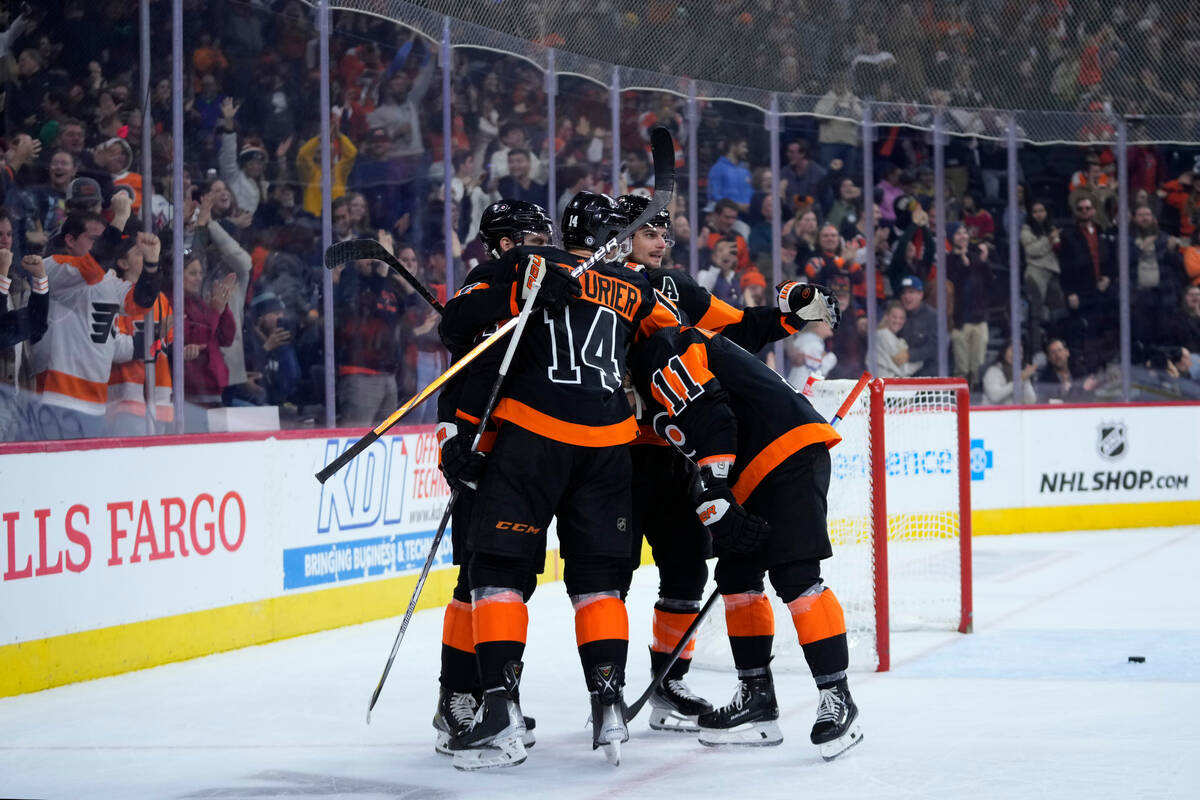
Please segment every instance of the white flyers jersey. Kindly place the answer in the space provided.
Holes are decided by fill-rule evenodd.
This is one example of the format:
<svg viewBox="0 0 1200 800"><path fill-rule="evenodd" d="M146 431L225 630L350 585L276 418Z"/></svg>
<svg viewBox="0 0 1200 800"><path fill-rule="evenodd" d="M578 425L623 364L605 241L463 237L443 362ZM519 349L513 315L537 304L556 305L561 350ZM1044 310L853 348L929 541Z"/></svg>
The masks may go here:
<svg viewBox="0 0 1200 800"><path fill-rule="evenodd" d="M113 364L130 361L133 357L133 337L118 332L114 324L119 313L139 314L145 312L134 303L132 284L103 269L91 255L80 257L56 255L44 261L50 292L47 334L31 349L37 389L43 402L91 415L103 415L106 410L109 378Z"/></svg>

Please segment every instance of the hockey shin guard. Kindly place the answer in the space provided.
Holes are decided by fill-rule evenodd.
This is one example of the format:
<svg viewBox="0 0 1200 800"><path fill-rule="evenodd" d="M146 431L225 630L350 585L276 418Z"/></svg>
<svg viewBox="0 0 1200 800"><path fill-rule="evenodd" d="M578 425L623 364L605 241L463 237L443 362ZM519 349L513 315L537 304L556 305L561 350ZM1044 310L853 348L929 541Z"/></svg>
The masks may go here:
<svg viewBox="0 0 1200 800"><path fill-rule="evenodd" d="M679 600L660 597L654 607L651 652L651 674L656 674L665 663L687 629L695 619L699 610L699 602L687 600ZM679 679L688 673L697 638L693 636L667 674L666 679Z"/></svg>
<svg viewBox="0 0 1200 800"><path fill-rule="evenodd" d="M765 668L770 663L774 633L774 616L769 599L761 592L743 592L745 593L723 595L728 633L735 665L740 673Z"/></svg>
<svg viewBox="0 0 1200 800"><path fill-rule="evenodd" d="M607 662L619 665L623 670L626 664L628 647L628 619L626 607L620 598L620 590L614 590L570 596L575 612L575 624L577 643L582 667L586 676L591 675L593 666Z"/></svg>
<svg viewBox="0 0 1200 800"><path fill-rule="evenodd" d="M818 582L798 597L787 603L805 657L818 688L829 688L843 678L848 665L848 647L843 609L833 592Z"/></svg>
<svg viewBox="0 0 1200 800"><path fill-rule="evenodd" d="M491 586L473 589L472 620L475 646L482 686L485 690L505 686L504 667L511 661L522 661L528 625L528 612L521 593L515 589Z"/></svg>

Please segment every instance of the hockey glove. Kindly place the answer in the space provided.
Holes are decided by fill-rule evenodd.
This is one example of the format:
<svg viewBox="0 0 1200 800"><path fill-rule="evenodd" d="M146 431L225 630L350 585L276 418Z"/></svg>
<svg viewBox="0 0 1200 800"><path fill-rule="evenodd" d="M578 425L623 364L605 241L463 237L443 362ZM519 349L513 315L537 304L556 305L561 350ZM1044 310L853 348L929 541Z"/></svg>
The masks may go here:
<svg viewBox="0 0 1200 800"><path fill-rule="evenodd" d="M830 290L822 286L814 284L805 284L794 281L789 281L778 285L778 304L780 311L803 322L820 321L826 322L835 331L840 323L841 311L836 295Z"/></svg>
<svg viewBox="0 0 1200 800"><path fill-rule="evenodd" d="M537 271L544 270L541 287L534 302L535 309L549 309L552 314L557 314L573 299L582 295L582 287L578 278L572 276L569 270L559 265L548 262L541 256L533 255L527 258L520 276L521 282L520 296L523 301L536 282Z"/></svg>
<svg viewBox="0 0 1200 800"><path fill-rule="evenodd" d="M449 486L462 491L475 490L482 475L486 462L486 453L471 450L474 435L469 432L459 433L454 423L439 423L436 435L441 446L440 468Z"/></svg>
<svg viewBox="0 0 1200 800"><path fill-rule="evenodd" d="M707 467L701 471L700 492L696 499L698 503L696 512L701 522L711 534L714 546L718 553L743 554L758 550L767 542L771 529L764 520L747 512L735 499L724 478L714 477Z"/></svg>

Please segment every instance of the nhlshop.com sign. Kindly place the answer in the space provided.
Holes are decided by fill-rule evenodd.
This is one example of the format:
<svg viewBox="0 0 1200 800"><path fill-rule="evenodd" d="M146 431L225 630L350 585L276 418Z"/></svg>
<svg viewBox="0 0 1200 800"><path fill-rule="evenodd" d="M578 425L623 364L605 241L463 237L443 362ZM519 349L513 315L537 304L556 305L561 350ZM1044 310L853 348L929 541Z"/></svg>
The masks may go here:
<svg viewBox="0 0 1200 800"><path fill-rule="evenodd" d="M1082 472L1070 473L1042 474L1039 491L1043 493L1053 493L1066 494L1072 493L1129 491L1154 489L1173 490L1187 490L1189 481L1189 475L1156 474L1153 470L1126 470L1124 471L1096 471L1089 476Z"/></svg>
<svg viewBox="0 0 1200 800"><path fill-rule="evenodd" d="M975 410L971 412L972 499L975 510L1186 501L1200 500L1200 405L1128 406L1114 405L1105 407Z"/></svg>

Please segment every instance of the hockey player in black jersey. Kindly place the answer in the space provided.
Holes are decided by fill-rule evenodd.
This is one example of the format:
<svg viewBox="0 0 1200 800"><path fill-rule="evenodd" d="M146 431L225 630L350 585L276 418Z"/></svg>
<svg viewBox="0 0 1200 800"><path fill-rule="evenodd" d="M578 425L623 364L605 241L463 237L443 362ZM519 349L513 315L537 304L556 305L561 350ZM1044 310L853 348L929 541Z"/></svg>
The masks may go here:
<svg viewBox="0 0 1200 800"><path fill-rule="evenodd" d="M795 629L820 694L817 718L810 737L828 760L862 739L856 708L847 686L848 651L842 607L820 578L820 561L833 555L825 520L830 472L828 449L841 438L797 391L753 356L720 336L692 327L657 333L630 353L630 367L638 392L652 407L655 429L697 464L701 474L694 493L697 517L709 530L718 559L714 576L725 603L727 627L740 683L731 703L699 717L700 741L708 745L774 745L782 742L770 665L775 620L764 591L763 574L770 573L772 586L791 611ZM788 307L802 319L826 319L825 298L811 287L797 286L788 294Z"/></svg>
<svg viewBox="0 0 1200 800"><path fill-rule="evenodd" d="M659 596L654 608L650 657L652 674L658 673L699 611L708 573L705 559L711 556L708 533L694 515L690 488L694 471L688 461L653 432L648 420L639 419L639 437L633 447L634 554L637 559L642 535L650 544L660 577ZM772 306L740 310L711 295L684 271L661 268L662 257L668 247L669 215L665 211L633 235L630 266L646 274L652 286L675 304L683 320L720 333L752 352L801 329L807 322ZM698 732L698 717L713 710L709 703L692 692L685 682L695 644L694 637L651 696L649 726L655 730ZM636 194L619 197L617 204L632 222L645 210L649 200ZM836 298L828 300L836 308Z"/></svg>
<svg viewBox="0 0 1200 800"><path fill-rule="evenodd" d="M481 709L466 732L450 740L456 767L466 769L516 765L525 759L520 709L514 697L520 678L528 617L525 604L545 560L546 527L556 517L567 590L575 609L576 640L591 700L594 748L603 747L610 762L619 763L620 743L629 739L623 716L624 671L628 645L628 622L622 595L629 578L630 466L627 444L637 436L637 426L621 387L628 344L678 322L671 309L659 302L644 278L618 263L602 262L576 280L568 272L605 244L627 223L608 196L581 192L564 209L562 231L564 249L519 246L497 260L489 290L505 285L508 292L492 292L494 304L486 314L458 298L448 303L440 331L448 345L470 339L500 315L518 314L531 269L545 270L542 287L493 414L499 429L479 480L467 536L474 639L484 693ZM496 372L477 362L466 373L457 416L477 423Z"/></svg>
<svg viewBox="0 0 1200 800"><path fill-rule="evenodd" d="M440 450L440 465L448 483L461 489L453 513L451 532L454 564L460 567L452 597L444 613L438 707L433 719L436 752L450 755L449 740L468 728L482 698L472 630L467 538L467 528L483 457L470 451L477 425L456 416L462 383L459 379L449 382L438 397L438 423L436 434ZM456 295L457 306L473 305L480 325L493 313L495 323L508 316L507 310L489 296L497 259L518 245L548 245L552 235L552 220L541 206L521 201L501 201L486 207L481 219L479 237L492 259L474 268ZM455 341L450 351L456 362L476 341ZM523 743L527 748L534 744L533 719L526 717ZM481 443L481 450L486 452L495 436L492 430ZM507 292L507 284L498 288L501 293Z"/></svg>

